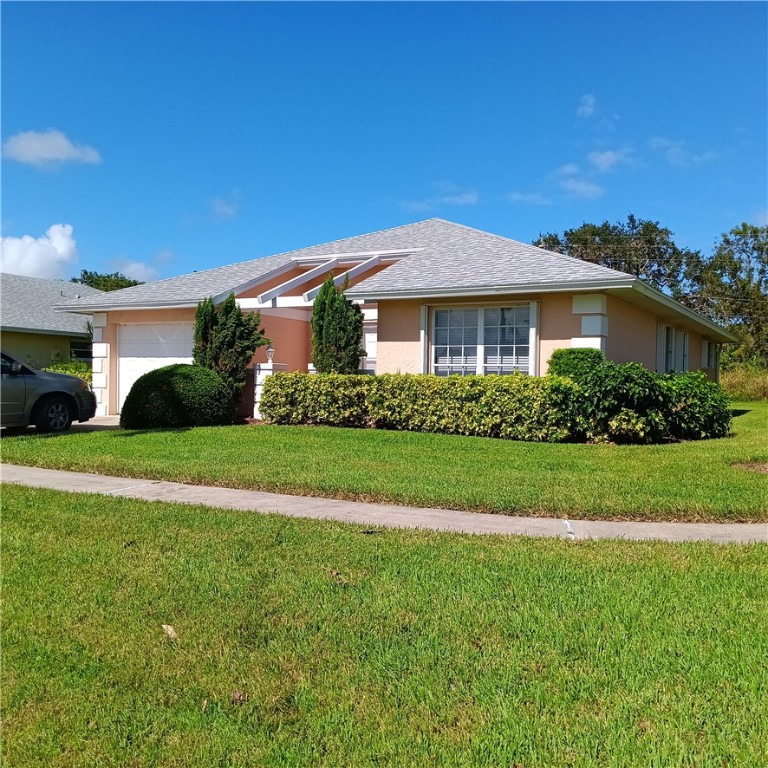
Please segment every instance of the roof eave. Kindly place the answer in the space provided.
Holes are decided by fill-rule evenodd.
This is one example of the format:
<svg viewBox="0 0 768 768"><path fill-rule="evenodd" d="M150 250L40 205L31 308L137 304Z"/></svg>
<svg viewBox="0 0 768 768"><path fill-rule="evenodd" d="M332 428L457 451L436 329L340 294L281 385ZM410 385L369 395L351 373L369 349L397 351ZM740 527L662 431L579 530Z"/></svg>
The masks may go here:
<svg viewBox="0 0 768 768"><path fill-rule="evenodd" d="M92 314L95 312L103 312L129 310L167 309L196 308L200 301L207 297L202 297L198 300L187 300L176 302L165 301L151 302L143 301L134 303L94 304L84 305L76 307L69 305L57 305L53 306L54 311L67 312L81 314Z"/></svg>
<svg viewBox="0 0 768 768"><path fill-rule="evenodd" d="M87 338L89 334L82 330L72 331L57 329L19 327L7 326L3 325L1 330L5 333L7 332L33 334L40 334L56 336L77 337Z"/></svg>
<svg viewBox="0 0 768 768"><path fill-rule="evenodd" d="M633 289L662 305L677 312L693 322L706 327L709 332L718 337L718 341L725 343L733 343L738 342L738 338L733 334L694 310L689 308L655 288L638 279L634 281Z"/></svg>

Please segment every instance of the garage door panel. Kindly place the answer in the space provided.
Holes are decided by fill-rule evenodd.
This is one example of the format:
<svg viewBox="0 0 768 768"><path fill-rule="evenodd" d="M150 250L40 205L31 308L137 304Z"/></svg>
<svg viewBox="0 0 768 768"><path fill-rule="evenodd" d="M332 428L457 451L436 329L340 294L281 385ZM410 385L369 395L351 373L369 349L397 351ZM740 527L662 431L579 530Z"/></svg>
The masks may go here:
<svg viewBox="0 0 768 768"><path fill-rule="evenodd" d="M170 323L166 324L153 324L120 326L118 338L119 363L118 368L118 389L120 409L130 389L138 378L151 370L177 363L191 363L194 338L194 329L191 323Z"/></svg>

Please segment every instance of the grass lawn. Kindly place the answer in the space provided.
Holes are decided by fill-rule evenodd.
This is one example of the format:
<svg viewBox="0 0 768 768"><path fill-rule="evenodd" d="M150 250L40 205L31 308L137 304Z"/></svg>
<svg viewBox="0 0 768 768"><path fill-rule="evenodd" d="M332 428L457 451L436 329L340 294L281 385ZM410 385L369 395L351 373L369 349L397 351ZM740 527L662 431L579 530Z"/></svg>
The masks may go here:
<svg viewBox="0 0 768 768"><path fill-rule="evenodd" d="M526 766L755 766L768 764L768 635L765 631L768 546L565 541L392 531L158 503L3 486L3 763L12 766ZM176 640L165 634L162 624L175 628Z"/></svg>
<svg viewBox="0 0 768 768"><path fill-rule="evenodd" d="M575 518L612 518L670 520L768 521L768 475L733 466L751 462L768 462L768 402L739 403L731 438L655 446L553 445L442 435L315 427L245 426L166 431L103 431L40 437L34 433L2 439L2 457L5 462L135 477L313 495L517 514L563 515Z"/></svg>

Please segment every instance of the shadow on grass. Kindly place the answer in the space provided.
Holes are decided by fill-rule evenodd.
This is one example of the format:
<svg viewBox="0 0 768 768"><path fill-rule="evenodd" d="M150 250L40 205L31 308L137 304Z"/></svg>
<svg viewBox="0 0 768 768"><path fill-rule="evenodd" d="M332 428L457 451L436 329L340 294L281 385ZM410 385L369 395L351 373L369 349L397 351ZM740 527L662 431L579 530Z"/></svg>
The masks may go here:
<svg viewBox="0 0 768 768"><path fill-rule="evenodd" d="M731 413L734 419L735 418L748 414L752 411L748 409L732 409Z"/></svg>
<svg viewBox="0 0 768 768"><path fill-rule="evenodd" d="M115 437L122 438L129 438L157 433L183 433L196 428L189 426L188 427L158 428L121 429L119 434Z"/></svg>

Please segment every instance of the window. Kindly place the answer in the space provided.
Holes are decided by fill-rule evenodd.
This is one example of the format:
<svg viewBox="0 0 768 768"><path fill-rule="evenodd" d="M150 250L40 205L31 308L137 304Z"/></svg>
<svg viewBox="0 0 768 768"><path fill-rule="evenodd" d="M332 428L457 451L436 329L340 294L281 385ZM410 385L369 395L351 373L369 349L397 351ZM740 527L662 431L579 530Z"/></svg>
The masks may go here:
<svg viewBox="0 0 768 768"><path fill-rule="evenodd" d="M677 371L686 371L690 370L689 359L689 334L660 323L657 338L663 346L657 350L657 370L666 373Z"/></svg>
<svg viewBox="0 0 768 768"><path fill-rule="evenodd" d="M527 303L508 307L483 307L434 309L433 314L432 347L432 372L438 375L499 374L510 374L516 371L534 374L533 357L531 350L534 304Z"/></svg>

